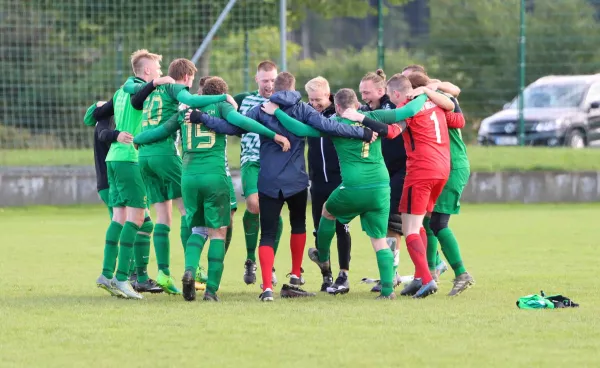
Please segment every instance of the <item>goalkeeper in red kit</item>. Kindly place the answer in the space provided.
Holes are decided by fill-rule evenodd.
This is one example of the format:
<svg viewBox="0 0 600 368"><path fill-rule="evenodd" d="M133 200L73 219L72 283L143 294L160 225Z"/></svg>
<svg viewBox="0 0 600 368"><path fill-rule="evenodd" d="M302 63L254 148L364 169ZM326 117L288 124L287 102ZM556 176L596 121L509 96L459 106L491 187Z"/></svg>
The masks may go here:
<svg viewBox="0 0 600 368"><path fill-rule="evenodd" d="M406 126L402 132L407 155L407 171L399 208L402 218L402 227L410 257L415 266L415 279L401 291L402 296L412 295L416 298L423 298L436 292L437 288L436 282L432 279L427 262L425 245L427 241L425 230L422 226L424 217L428 212L432 212L436 201L442 191L450 173L450 155L448 127L460 124L459 119L464 119L461 114L455 114L447 112L455 107L450 100L446 101L433 91L427 91L428 99L421 110L414 117L406 119ZM387 92L392 102L398 106L402 106L413 93L412 85L406 77L400 74L396 74L387 82Z"/></svg>

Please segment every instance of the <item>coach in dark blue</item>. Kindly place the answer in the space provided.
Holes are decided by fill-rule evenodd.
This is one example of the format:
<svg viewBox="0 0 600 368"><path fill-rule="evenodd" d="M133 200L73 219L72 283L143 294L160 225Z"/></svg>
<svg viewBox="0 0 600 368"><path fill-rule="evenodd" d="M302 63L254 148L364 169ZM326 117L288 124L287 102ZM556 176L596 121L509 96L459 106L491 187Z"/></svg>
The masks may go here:
<svg viewBox="0 0 600 368"><path fill-rule="evenodd" d="M287 152L283 152L279 146L270 140L261 138L260 158L261 166L258 182L261 232L259 247L259 253L263 283L262 301L272 299L272 268L274 260L273 248L279 216L284 203L287 203L290 212L292 268L290 275L290 285L284 285L281 292L281 297L292 297L314 295L305 292L297 287L305 283L300 273L306 240L306 216L308 177L305 166L305 139L294 135L287 131L276 118L261 111L261 106L257 106L247 113L248 117L260 122L270 129L288 138L292 148ZM301 95L295 89L295 78L291 73L283 72L277 76L274 87L275 92L269 100L278 105L288 115L329 135L353 138L370 142L374 133L370 129L341 124L328 120L307 104L301 101Z"/></svg>

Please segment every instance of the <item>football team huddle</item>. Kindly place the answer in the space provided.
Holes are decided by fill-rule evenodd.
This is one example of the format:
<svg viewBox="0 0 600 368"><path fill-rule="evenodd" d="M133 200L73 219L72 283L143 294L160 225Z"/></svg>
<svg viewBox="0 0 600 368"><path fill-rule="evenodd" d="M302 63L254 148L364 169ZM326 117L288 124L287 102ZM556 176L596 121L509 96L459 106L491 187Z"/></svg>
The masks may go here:
<svg viewBox="0 0 600 368"><path fill-rule="evenodd" d="M372 284L378 299L396 299L395 287L404 282L400 295L421 299L437 292L437 282L450 264L455 276L449 296L458 295L475 283L462 262L458 241L449 226L450 215L459 214L461 194L471 174L461 130L466 122L456 99L461 90L451 83L430 78L422 65L410 65L387 80L383 70L367 73L358 84L363 106L353 89L343 88L332 95L327 79L319 76L305 83L309 103L302 102L293 74L279 71L272 61L259 62L256 72L257 90L230 96L227 83L218 76L202 76L197 93L189 92L198 71L190 60L179 58L170 63L167 76L161 76L161 55L139 50L131 55L132 75L110 100L93 103L86 112L84 124L95 127L94 146L98 194L108 207L111 220L106 232L102 272L95 283L113 296L142 300L142 292L182 295L186 301L195 301L197 291L204 290L203 300L217 301L224 260L232 238L233 218L238 206L227 160L227 135L241 136L241 182L246 204L243 220L246 249L243 278L246 284L256 284L257 254L261 278L260 301L273 301L277 279L274 264L284 225L280 214L285 203L289 211L291 269L279 295L283 298L308 297L317 295L301 288L305 283L302 266L306 242L306 211L309 187L316 247L307 249L308 258L318 266L323 280L320 290L333 295L349 293L351 239L348 224L358 216L363 231L369 236L376 256L379 279L361 279ZM185 267L180 289L170 271L170 236L174 203L181 217L180 237L185 256ZM415 268L414 276L402 277L397 273L402 235ZM329 253L334 235L337 239L339 274L334 281ZM159 270L155 280L148 276L151 237ZM208 240L208 268L200 266L201 255ZM148 207L153 204L157 218L151 219ZM448 263L440 259L438 244ZM308 145L308 171L306 165L305 146Z"/></svg>

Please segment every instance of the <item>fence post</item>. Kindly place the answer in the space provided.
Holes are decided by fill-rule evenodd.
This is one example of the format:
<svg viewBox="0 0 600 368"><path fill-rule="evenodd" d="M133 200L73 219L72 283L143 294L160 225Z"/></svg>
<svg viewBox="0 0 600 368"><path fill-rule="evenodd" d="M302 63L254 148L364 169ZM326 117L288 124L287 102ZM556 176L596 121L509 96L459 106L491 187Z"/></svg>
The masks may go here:
<svg viewBox="0 0 600 368"><path fill-rule="evenodd" d="M378 69L384 69L384 42L383 38L384 34L383 15L383 0L378 0L378 39L377 43L378 49Z"/></svg>
<svg viewBox="0 0 600 368"><path fill-rule="evenodd" d="M248 30L245 30L244 35L244 61L243 74L244 72L243 79L244 91L248 91L249 89L249 55L250 51L249 46L249 34Z"/></svg>
<svg viewBox="0 0 600 368"><path fill-rule="evenodd" d="M519 48L519 71L518 86L519 90L518 103L519 135L519 143L521 146L525 146L525 137L524 106L524 97L523 93L525 86L525 79L526 73L525 69L526 65L526 33L525 16L526 18L525 0L520 0L520 25Z"/></svg>
<svg viewBox="0 0 600 368"><path fill-rule="evenodd" d="M280 33L280 67L281 71L287 71L287 39L287 4L286 0L280 0L280 17L279 21Z"/></svg>

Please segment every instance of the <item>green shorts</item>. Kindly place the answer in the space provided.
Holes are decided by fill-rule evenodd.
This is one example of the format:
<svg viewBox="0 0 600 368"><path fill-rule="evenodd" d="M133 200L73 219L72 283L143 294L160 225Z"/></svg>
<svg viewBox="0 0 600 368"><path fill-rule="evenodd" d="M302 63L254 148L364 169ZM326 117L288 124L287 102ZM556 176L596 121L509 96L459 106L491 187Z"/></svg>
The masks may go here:
<svg viewBox="0 0 600 368"><path fill-rule="evenodd" d="M231 176L227 176L228 180L230 195L230 203L231 211L236 211L237 209L237 203L235 191L233 183Z"/></svg>
<svg viewBox="0 0 600 368"><path fill-rule="evenodd" d="M109 186L109 201L108 205L111 207L118 207L147 208L147 199L145 187L143 182L138 163L134 162L116 161L106 161Z"/></svg>
<svg viewBox="0 0 600 368"><path fill-rule="evenodd" d="M460 210L460 198L464 189L468 182L470 174L470 169L468 168L460 168L451 170L448 180L436 202L434 209L434 212L446 214L459 214Z"/></svg>
<svg viewBox="0 0 600 368"><path fill-rule="evenodd" d="M149 204L161 203L170 200L182 197L181 184L182 160L180 156L171 155L173 156L147 156L139 157L140 171L145 184Z"/></svg>
<svg viewBox="0 0 600 368"><path fill-rule="evenodd" d="M377 239L385 238L387 233L388 223L388 219L390 208L390 187L363 188L345 188L342 184L332 192L325 204L326 210L338 220L341 224L346 224L356 217L360 215L362 229L369 237Z"/></svg>
<svg viewBox="0 0 600 368"><path fill-rule="evenodd" d="M104 189L97 192L100 198L105 204L107 206L110 218L111 220L113 216L113 210L111 206L109 206L109 189Z"/></svg>
<svg viewBox="0 0 600 368"><path fill-rule="evenodd" d="M258 193L258 188L257 188L259 172L261 163L257 162L250 161L241 166L241 176L243 195L245 198L253 194Z"/></svg>
<svg viewBox="0 0 600 368"><path fill-rule="evenodd" d="M186 211L186 219L189 227L191 228L200 226L215 229L230 225L230 213L231 209L230 200L230 194L227 176L221 175L191 174L182 176L183 201Z"/></svg>

